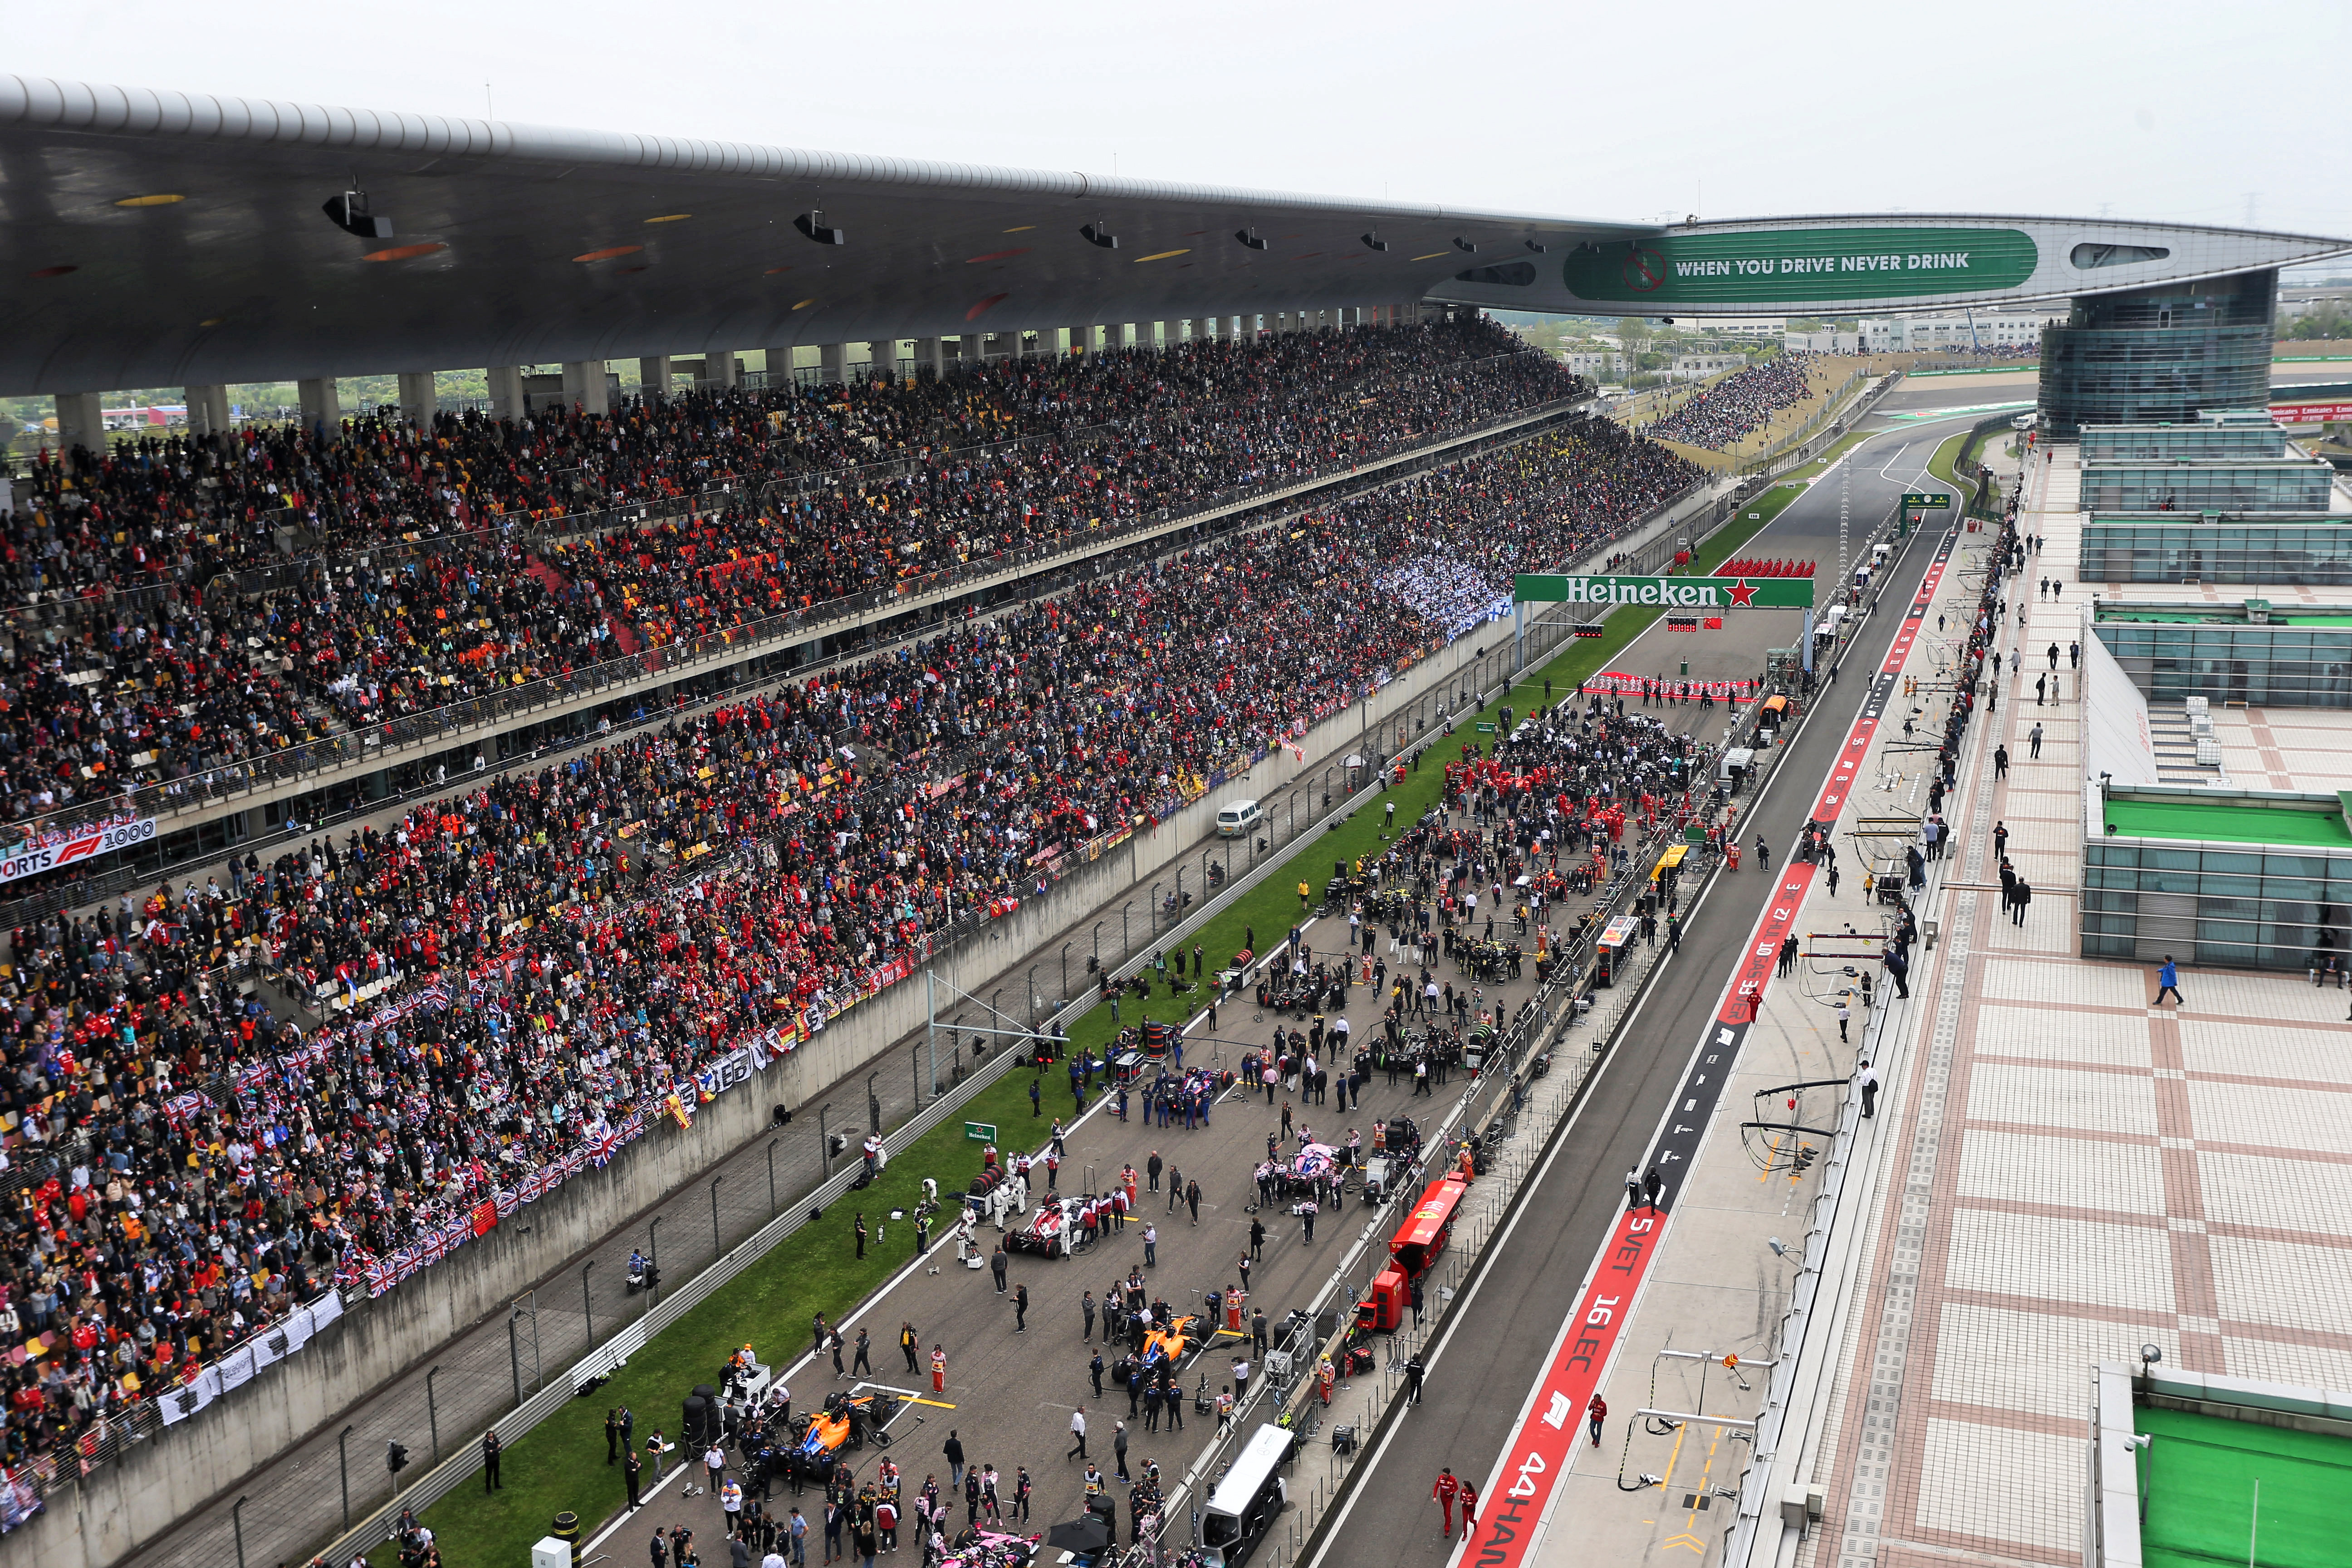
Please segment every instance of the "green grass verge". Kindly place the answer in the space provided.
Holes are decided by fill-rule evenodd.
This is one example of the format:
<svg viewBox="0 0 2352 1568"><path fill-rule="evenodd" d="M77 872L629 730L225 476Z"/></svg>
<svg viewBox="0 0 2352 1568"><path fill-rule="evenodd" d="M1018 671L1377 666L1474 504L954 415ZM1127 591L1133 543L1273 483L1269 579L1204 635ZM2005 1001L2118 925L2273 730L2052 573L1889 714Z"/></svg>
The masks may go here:
<svg viewBox="0 0 2352 1568"><path fill-rule="evenodd" d="M1978 487L1973 482L1960 479L1956 473L1956 464L1974 437L1969 431L1946 437L1940 442L1927 466L1931 475L1951 487L1956 496L1960 498L1960 509L1965 511L1973 502Z"/></svg>
<svg viewBox="0 0 2352 1568"><path fill-rule="evenodd" d="M1006 1150L1041 1143L1047 1121L1032 1119L1027 1089L1036 1074L1015 1069L982 1092L958 1119L895 1152L881 1180L791 1237L646 1345L593 1398L572 1401L505 1452L501 1491L460 1489L425 1515L452 1568L522 1563L558 1511L574 1510L592 1534L625 1501L620 1470L602 1464L605 1408L625 1403L638 1413L641 1432L657 1424L669 1431L683 1392L715 1376L732 1349L751 1342L772 1363L791 1364L815 1313L836 1322L911 1258L912 1226L892 1226L886 1242L856 1259L849 1228L859 1207L873 1220L919 1199L921 1176L934 1176L943 1193L961 1192L980 1166L980 1146L963 1139L962 1120L997 1123ZM1318 896L1331 861L1380 852L1384 811L1367 807L1325 835L1303 842L1285 864L1193 937L1207 956L1222 961L1242 948L1251 930L1261 945L1278 942L1299 914L1297 884L1303 877ZM1608 616L1602 638L1572 641L1553 659L1520 677L1511 689L1524 713L1548 678L1556 695L1611 664L1663 611L1628 606ZM1801 488L1784 487L1790 494L1756 519L1752 506L1701 545L1696 569L1711 572L1768 522ZM1443 753L1434 752L1391 794L1401 821L1414 821L1441 794ZM1122 1001L1123 1022L1143 1016L1178 1023L1192 1015L1198 996L1157 994L1147 1003ZM1097 1005L1071 1026L1072 1040L1097 1049L1116 1035L1108 1005ZM1057 1070L1042 1076L1045 1116L1069 1110L1066 1075ZM879 1355L896 1357L895 1332L877 1331ZM1485 747L1472 716L1456 733Z"/></svg>
<svg viewBox="0 0 2352 1568"><path fill-rule="evenodd" d="M1738 536L1742 542L1770 522L1789 505L1804 493L1809 487L1794 483L1777 485L1744 505L1728 527L1716 536L1717 542L1730 537L1730 529L1743 530Z"/></svg>

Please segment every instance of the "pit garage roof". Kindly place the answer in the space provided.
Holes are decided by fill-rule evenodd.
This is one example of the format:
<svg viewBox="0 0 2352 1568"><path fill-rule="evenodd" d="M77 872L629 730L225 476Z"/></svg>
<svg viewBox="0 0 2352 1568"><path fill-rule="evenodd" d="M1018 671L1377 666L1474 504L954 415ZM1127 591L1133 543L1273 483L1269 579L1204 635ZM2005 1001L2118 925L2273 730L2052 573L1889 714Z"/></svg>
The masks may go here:
<svg viewBox="0 0 2352 1568"><path fill-rule="evenodd" d="M0 75L0 395L704 352L1434 300L1526 310L1612 314L1809 313L2054 297L2275 267L2352 251L2346 240L2096 221L1941 216L1790 218L1662 226L867 156L83 84ZM322 205L356 188L390 234L359 237L329 219Z"/></svg>

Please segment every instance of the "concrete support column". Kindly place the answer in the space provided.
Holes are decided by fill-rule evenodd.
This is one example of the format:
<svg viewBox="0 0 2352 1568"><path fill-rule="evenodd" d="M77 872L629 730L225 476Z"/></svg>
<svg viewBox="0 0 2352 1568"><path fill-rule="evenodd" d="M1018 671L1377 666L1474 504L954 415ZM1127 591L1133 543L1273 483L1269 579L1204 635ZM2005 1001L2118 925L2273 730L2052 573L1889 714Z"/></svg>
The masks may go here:
<svg viewBox="0 0 2352 1568"><path fill-rule="evenodd" d="M670 393L674 370L673 356L667 355L640 356L637 362L641 384L641 395L649 398L667 398Z"/></svg>
<svg viewBox="0 0 2352 1568"><path fill-rule="evenodd" d="M103 453L106 449L101 394L96 393L58 394L55 399L58 449L68 454L77 445L95 453Z"/></svg>
<svg viewBox="0 0 2352 1568"><path fill-rule="evenodd" d="M945 359L943 340L936 336L915 340L913 343L914 370L919 376L928 370L934 379L943 378L945 372Z"/></svg>
<svg viewBox="0 0 2352 1568"><path fill-rule="evenodd" d="M611 412L606 361L595 359L563 363L562 368L562 394L566 404L576 405L583 414L601 416Z"/></svg>
<svg viewBox="0 0 2352 1568"><path fill-rule="evenodd" d="M846 345L841 342L819 345L820 380L828 384L839 384L846 382Z"/></svg>
<svg viewBox="0 0 2352 1568"><path fill-rule="evenodd" d="M787 388L795 384L793 372L793 351L790 346L770 346L765 352L766 386L771 391Z"/></svg>
<svg viewBox="0 0 2352 1568"><path fill-rule="evenodd" d="M303 378L297 383L302 421L306 427L324 430L331 434L339 429L341 417L339 392L334 378Z"/></svg>
<svg viewBox="0 0 2352 1568"><path fill-rule="evenodd" d="M436 411L436 395L434 374L431 371L398 373L399 405L404 417L419 429L429 429Z"/></svg>
<svg viewBox="0 0 2352 1568"><path fill-rule="evenodd" d="M184 395L187 403L190 435L226 434L231 426L227 386L220 383L207 385L191 385L184 388Z"/></svg>
<svg viewBox="0 0 2352 1568"><path fill-rule="evenodd" d="M488 367L487 381L491 416L499 419L520 419L525 413L521 366L504 365Z"/></svg>
<svg viewBox="0 0 2352 1568"><path fill-rule="evenodd" d="M705 385L716 389L733 389L740 386L741 374L740 365L735 350L706 352L702 381Z"/></svg>
<svg viewBox="0 0 2352 1568"><path fill-rule="evenodd" d="M868 374L877 379L896 380L897 374L898 342L894 340L870 342L868 345L871 365Z"/></svg>

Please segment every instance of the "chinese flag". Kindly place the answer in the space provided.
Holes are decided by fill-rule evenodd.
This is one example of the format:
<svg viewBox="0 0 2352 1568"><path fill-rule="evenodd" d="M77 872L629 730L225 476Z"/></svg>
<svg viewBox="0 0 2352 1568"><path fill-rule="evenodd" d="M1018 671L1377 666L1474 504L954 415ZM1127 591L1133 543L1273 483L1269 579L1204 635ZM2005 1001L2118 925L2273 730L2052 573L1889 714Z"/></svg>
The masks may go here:
<svg viewBox="0 0 2352 1568"><path fill-rule="evenodd" d="M1710 630L1719 630L1723 628L1723 619L1720 616L1705 617L1704 622L1704 629Z"/></svg>
<svg viewBox="0 0 2352 1568"><path fill-rule="evenodd" d="M471 1223L473 1234L478 1237L487 1234L496 1226L499 1218L494 1200L485 1200L471 1210Z"/></svg>

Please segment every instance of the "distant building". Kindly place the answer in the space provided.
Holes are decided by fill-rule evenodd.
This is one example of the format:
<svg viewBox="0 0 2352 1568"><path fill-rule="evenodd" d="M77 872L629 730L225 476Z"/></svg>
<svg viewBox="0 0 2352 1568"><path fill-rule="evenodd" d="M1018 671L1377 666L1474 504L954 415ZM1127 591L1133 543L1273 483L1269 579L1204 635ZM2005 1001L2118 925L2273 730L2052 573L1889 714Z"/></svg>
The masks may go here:
<svg viewBox="0 0 2352 1568"><path fill-rule="evenodd" d="M2294 321L2315 310L2327 309L2342 310L2352 307L2352 285L2338 284L2314 287L2283 288L2278 291L2277 318L2282 321Z"/></svg>
<svg viewBox="0 0 2352 1568"><path fill-rule="evenodd" d="M1791 351L1822 353L1854 354L1864 352L1860 335L1853 331L1824 331L1806 333L1787 333L1781 338L1783 348Z"/></svg>
<svg viewBox="0 0 2352 1568"><path fill-rule="evenodd" d="M1748 362L1744 354L1723 353L1678 353L1672 362L1668 375L1673 381L1697 381L1726 372L1743 368Z"/></svg>
<svg viewBox="0 0 2352 1568"><path fill-rule="evenodd" d="M2038 349L2045 325L2063 325L2067 318L2063 309L1940 313L1908 317L1866 318L1859 321L1859 337L1866 353L1934 352L2006 352Z"/></svg>
<svg viewBox="0 0 2352 1568"><path fill-rule="evenodd" d="M1557 354L1560 363L1573 374L1589 378L1597 384L1622 380L1624 375L1624 356L1617 351L1561 351Z"/></svg>

